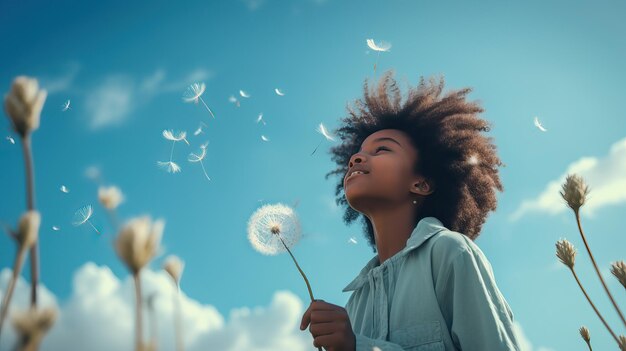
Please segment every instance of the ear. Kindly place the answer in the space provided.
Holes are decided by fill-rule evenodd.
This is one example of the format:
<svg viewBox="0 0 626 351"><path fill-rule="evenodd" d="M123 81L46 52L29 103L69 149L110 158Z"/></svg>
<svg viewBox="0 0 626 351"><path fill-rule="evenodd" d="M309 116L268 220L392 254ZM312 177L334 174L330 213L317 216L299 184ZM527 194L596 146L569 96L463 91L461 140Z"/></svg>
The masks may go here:
<svg viewBox="0 0 626 351"><path fill-rule="evenodd" d="M432 194L434 191L434 184L432 184L432 182L422 178L423 179L416 179L411 186L410 190L412 193L424 196Z"/></svg>

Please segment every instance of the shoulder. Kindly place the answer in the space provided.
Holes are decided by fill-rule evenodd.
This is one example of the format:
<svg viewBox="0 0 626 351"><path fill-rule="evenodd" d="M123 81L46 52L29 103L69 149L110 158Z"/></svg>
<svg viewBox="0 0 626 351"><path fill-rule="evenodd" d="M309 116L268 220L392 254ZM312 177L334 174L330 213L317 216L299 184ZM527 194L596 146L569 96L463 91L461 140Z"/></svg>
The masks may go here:
<svg viewBox="0 0 626 351"><path fill-rule="evenodd" d="M432 237L430 241L430 248L432 259L433 269L438 270L442 269L445 270L453 264L455 260L473 260L477 259L481 261L486 260L482 251L470 238L463 234L458 232L446 229L441 231Z"/></svg>

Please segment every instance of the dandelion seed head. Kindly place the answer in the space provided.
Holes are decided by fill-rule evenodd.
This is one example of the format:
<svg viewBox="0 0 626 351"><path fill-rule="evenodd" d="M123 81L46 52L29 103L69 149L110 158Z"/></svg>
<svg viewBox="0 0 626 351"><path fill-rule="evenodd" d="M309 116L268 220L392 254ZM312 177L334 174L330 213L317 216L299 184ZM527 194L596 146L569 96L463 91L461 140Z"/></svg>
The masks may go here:
<svg viewBox="0 0 626 351"><path fill-rule="evenodd" d="M204 83L203 82L201 83L194 83L189 86L183 96L184 101L187 102L195 102L197 103L199 98L202 96L205 91L206 87Z"/></svg>
<svg viewBox="0 0 626 351"><path fill-rule="evenodd" d="M93 214L93 209L91 205L86 205L77 210L74 215L74 221L71 223L75 226L79 226L83 224L89 220Z"/></svg>
<svg viewBox="0 0 626 351"><path fill-rule="evenodd" d="M147 215L142 217L134 218L125 224L116 238L115 243L116 252L120 258L126 265L133 274L139 272L149 261L153 259L158 250L165 223L161 220L152 221Z"/></svg>
<svg viewBox="0 0 626 351"><path fill-rule="evenodd" d="M382 42L377 43L372 39L367 39L366 41L369 48L375 51L384 52L386 52L390 50L391 46L391 44L386 42L380 41Z"/></svg>
<svg viewBox="0 0 626 351"><path fill-rule="evenodd" d="M51 307L44 307L34 308L32 307L25 311L14 311L12 317L12 323L15 329L20 336L28 340L44 338L43 336L53 325L57 317L57 310Z"/></svg>
<svg viewBox="0 0 626 351"><path fill-rule="evenodd" d="M323 124L324 123L320 123L318 127L317 131L324 136L327 140L332 141L334 141L334 137L331 135Z"/></svg>
<svg viewBox="0 0 626 351"><path fill-rule="evenodd" d="M291 249L299 240L301 235L301 230L298 218L293 209L285 205L279 203L265 205L256 210L250 218L248 224L248 239L255 250L267 255L274 255L287 251L280 239Z"/></svg>
<svg viewBox="0 0 626 351"><path fill-rule="evenodd" d="M157 165L161 168L165 170L169 173L177 173L181 171L181 167L179 165L172 161L166 161L168 162L161 161L157 161Z"/></svg>

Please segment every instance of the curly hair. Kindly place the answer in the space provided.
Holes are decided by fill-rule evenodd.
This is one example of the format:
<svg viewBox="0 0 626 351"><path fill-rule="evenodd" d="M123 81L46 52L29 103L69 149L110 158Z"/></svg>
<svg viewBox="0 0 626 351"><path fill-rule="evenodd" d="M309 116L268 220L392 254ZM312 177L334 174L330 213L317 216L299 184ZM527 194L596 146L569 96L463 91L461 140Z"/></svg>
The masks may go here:
<svg viewBox="0 0 626 351"><path fill-rule="evenodd" d="M338 167L325 175L327 180L330 175L341 175L335 190L336 203L345 209L343 220L348 225L361 216L365 233L371 247L376 253L376 246L373 226L369 219L349 206L343 190L343 176L347 172L349 160L359 149L363 141L374 132L385 129L396 129L406 133L418 151L419 158L414 167L414 171L435 182L435 191L427 197L415 214L417 220L431 216L440 220L446 228L461 233L474 240L478 237L489 211L495 211L497 202L495 190L504 191L498 173L498 166L506 166L497 156L493 138L480 134L490 130L490 123L477 116L484 111L477 102L466 101L466 96L471 92L471 88L450 91L443 96L444 78L440 77L438 81L431 77L426 81L422 76L418 86L409 90L407 99L402 104L402 95L393 76L393 72L389 71L380 79L377 89L370 90L367 79L364 84L364 98L356 100L353 106L347 105L348 116L342 118L340 127L335 131L341 140L340 144L330 149L331 157Z"/></svg>

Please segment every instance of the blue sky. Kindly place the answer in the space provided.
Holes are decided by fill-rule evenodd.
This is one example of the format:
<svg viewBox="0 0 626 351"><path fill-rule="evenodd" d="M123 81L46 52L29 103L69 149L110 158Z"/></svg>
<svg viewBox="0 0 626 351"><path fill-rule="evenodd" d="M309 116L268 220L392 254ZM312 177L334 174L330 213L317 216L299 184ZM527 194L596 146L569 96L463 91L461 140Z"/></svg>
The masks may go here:
<svg viewBox="0 0 626 351"><path fill-rule="evenodd" d="M288 255L264 256L253 250L246 238L246 222L255 209L266 203L296 204L304 235L293 251L310 280L316 297L343 306L350 295L340 292L373 255L360 231L360 225L346 226L333 199L335 180L323 178L334 166L327 152L332 143L324 141L315 155L309 155L323 137L314 130L321 121L332 131L346 112L346 104L362 96L363 80L373 78L376 55L367 48L366 38L392 43L391 51L379 55L376 76L392 68L404 91L422 76L445 75L448 89L473 87L470 98L481 101L501 158L507 166L500 171L505 189L476 242L491 262L499 286L533 350L565 350L586 348L577 332L581 324L590 328L594 349L614 348L613 341L585 300L569 271L556 262L554 243L563 236L578 248L577 272L592 298L617 333L626 334L600 285L586 253L572 215L559 200L558 187L567 173L578 172L591 184L593 198L583 212L583 224L593 252L619 305L626 305L623 288L609 272L610 263L624 258L625 237L619 228L626 204L626 121L622 112L626 25L621 18L626 6L621 2L452 2L296 0L292 1L248 1L182 2L3 2L0 6L0 35L4 52L0 73L0 87L6 94L14 77L22 74L36 77L49 93L34 140L37 206L42 213L41 246L41 280L62 307L77 297L74 274L90 262L124 281L128 275L112 248L113 230L97 200L97 185L85 176L86 168L97 167L105 184L119 186L127 197L118 212L125 219L144 214L166 219L163 241L166 254L177 254L187 263L181 284L186 296L202 305L214 307L228 322L232 309L269 305L277 291L288 291L307 306L308 291ZM15 223L25 207L24 173L21 149L5 140L6 135L17 139L6 118L1 124L0 220ZM155 162L168 160L171 144L160 135L164 129L187 130L190 146L178 142L173 155L183 172L170 175L157 167ZM201 105L183 103L184 88L195 81L206 82L205 100L217 116L213 120ZM93 223L105 233L99 236L87 227L72 227L73 212L85 204L94 205ZM205 180L200 165L185 161L204 141L210 141L205 165L211 181ZM0 267L11 267L15 247L7 236L0 236ZM548 131L542 132L532 124L536 115ZM201 122L206 123L203 135L191 135ZM154 261L151 269L158 272L163 256ZM72 109L62 112L62 104L70 98ZM240 108L227 100L232 95L240 99ZM249 99L238 96L240 88L252 95ZM267 125L255 123L261 112ZM276 87L285 92L284 97L273 93ZM66 194L58 190L63 184L71 191Z"/></svg>

